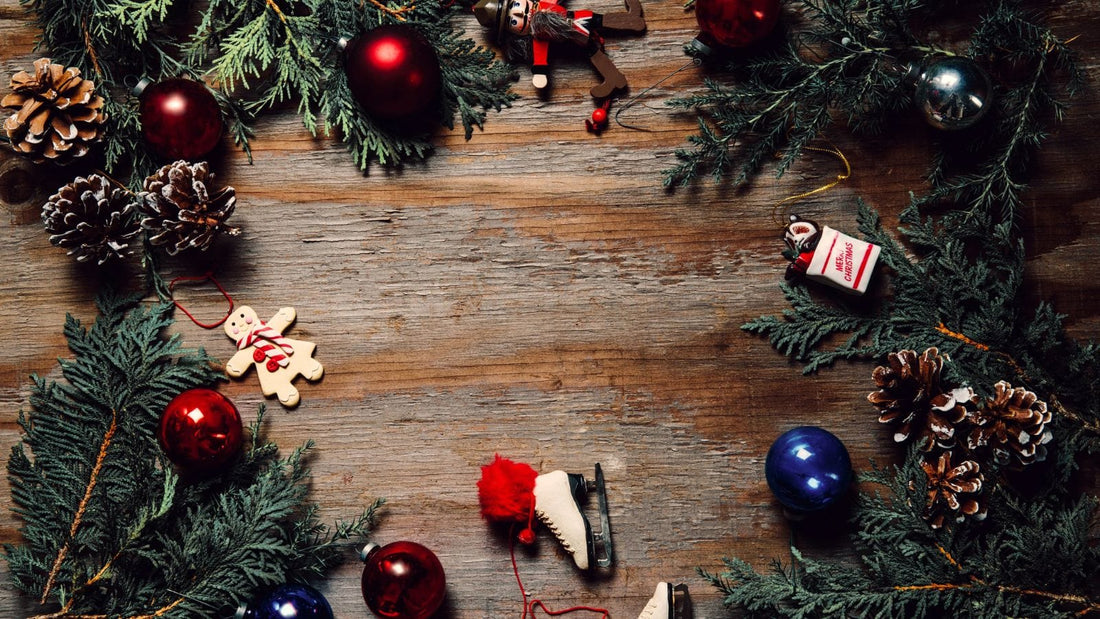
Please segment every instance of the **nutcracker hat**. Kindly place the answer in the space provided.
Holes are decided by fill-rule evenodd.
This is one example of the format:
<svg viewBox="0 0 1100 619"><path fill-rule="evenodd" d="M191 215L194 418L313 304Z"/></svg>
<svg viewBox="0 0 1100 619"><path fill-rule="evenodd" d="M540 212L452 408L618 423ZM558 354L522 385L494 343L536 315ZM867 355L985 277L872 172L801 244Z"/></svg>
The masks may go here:
<svg viewBox="0 0 1100 619"><path fill-rule="evenodd" d="M507 23L507 10L508 0L479 0L473 7L473 12L479 23L483 26L490 28L496 28L496 33L495 35L498 40L502 39Z"/></svg>

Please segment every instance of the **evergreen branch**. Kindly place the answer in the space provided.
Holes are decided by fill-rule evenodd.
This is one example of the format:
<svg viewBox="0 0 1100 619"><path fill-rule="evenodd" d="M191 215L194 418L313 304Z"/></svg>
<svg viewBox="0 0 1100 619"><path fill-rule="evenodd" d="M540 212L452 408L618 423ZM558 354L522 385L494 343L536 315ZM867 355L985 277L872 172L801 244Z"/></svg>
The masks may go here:
<svg viewBox="0 0 1100 619"><path fill-rule="evenodd" d="M85 492L75 512L69 532L69 540L61 548L51 569L39 603L44 605L49 598L50 591L70 546L71 540L75 537L91 498L113 437L118 427L116 411L111 410L111 422L105 434L91 471Z"/></svg>

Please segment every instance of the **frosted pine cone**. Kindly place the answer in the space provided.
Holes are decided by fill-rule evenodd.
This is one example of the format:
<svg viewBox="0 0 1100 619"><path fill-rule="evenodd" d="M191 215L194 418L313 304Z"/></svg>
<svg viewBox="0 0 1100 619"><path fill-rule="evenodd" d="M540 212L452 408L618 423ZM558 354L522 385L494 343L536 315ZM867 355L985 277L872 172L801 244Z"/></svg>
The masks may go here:
<svg viewBox="0 0 1100 619"><path fill-rule="evenodd" d="M42 58L34 62L34 75L22 70L11 77L10 87L15 91L3 97L0 106L15 110L3 123L6 134L15 150L37 161L51 160L60 163L66 163L87 153L90 144L101 139L106 118L103 112L104 99L94 93L95 82L81 78L79 69L52 64L50 59Z"/></svg>
<svg viewBox="0 0 1100 619"><path fill-rule="evenodd" d="M942 366L948 359L946 355L940 355L937 348L929 348L918 356L914 350L904 350L887 355L888 365L874 368L872 377L879 389L869 394L868 399L879 411L879 423L898 424L894 437L895 442L905 442L915 434L918 440L925 439L924 449L931 449L934 445L949 446L953 441L954 425L961 421L965 414L965 408L959 408L973 394L946 392L941 383Z"/></svg>
<svg viewBox="0 0 1100 619"><path fill-rule="evenodd" d="M941 528L949 515L953 516L956 522L961 522L968 516L981 521L986 517L986 509L982 504L979 497L984 479L981 473L979 463L968 459L956 466L951 465L952 452L943 452L934 462L926 460L920 464L927 477L925 510L923 515L933 529ZM910 489L914 489L915 483L909 482Z"/></svg>
<svg viewBox="0 0 1100 619"><path fill-rule="evenodd" d="M1007 381L999 381L994 387L994 396L986 401L983 408L969 413L970 422L975 426L967 437L968 447L972 450L991 447L996 463L1004 465L1014 460L1021 466L1044 460L1046 455L1045 444L1052 440L1052 434L1047 425L1053 417L1046 403L1038 399L1036 394L1021 387L1014 388Z"/></svg>
<svg viewBox="0 0 1100 619"><path fill-rule="evenodd" d="M235 210L235 189L227 186L211 195L208 186L214 180L214 174L210 173L206 161L192 165L182 160L163 167L144 181L144 190L140 195L139 207L145 215L140 225L150 232L150 242L155 245L163 245L171 256L191 248L206 251L218 234L238 235L240 228L227 225L225 221Z"/></svg>
<svg viewBox="0 0 1100 619"><path fill-rule="evenodd" d="M141 231L135 216L135 204L131 195L124 190L112 186L107 178L99 175L92 175L87 178L78 177L71 183L60 188L56 194L50 196L42 211L42 219L51 244L68 249L68 254L80 262L95 262L101 265L112 259L121 259L134 252L130 243Z"/></svg>

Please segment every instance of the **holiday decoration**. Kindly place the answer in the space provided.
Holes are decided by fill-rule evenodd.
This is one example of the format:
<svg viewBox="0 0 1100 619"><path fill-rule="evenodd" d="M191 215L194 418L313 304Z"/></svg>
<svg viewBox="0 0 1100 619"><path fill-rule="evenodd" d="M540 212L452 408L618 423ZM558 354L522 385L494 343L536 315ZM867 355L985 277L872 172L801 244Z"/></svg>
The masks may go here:
<svg viewBox="0 0 1100 619"><path fill-rule="evenodd" d="M565 550L571 554L577 567L584 570L596 565L608 568L613 562L613 547L609 520L605 485L602 470L597 462L593 481L586 481L581 475L558 470L540 475L529 465L512 461L496 455L493 462L482 467L482 476L477 485L482 517L491 522L507 522L525 525L517 538L526 545L534 542L533 522L536 517L552 531ZM596 491L601 524L600 532L594 534L581 506L590 491Z"/></svg>
<svg viewBox="0 0 1100 619"><path fill-rule="evenodd" d="M694 4L695 13L701 32L701 39L705 46L716 44L732 48L746 47L765 38L774 30L781 11L780 0L696 0Z"/></svg>
<svg viewBox="0 0 1100 619"><path fill-rule="evenodd" d="M436 107L441 83L441 71L436 53L426 38L409 25L393 24L375 28L355 38L345 49L345 67L349 87L357 102L368 115L385 120L393 120L419 116L428 110Z"/></svg>
<svg viewBox="0 0 1100 619"><path fill-rule="evenodd" d="M185 471L199 473L216 472L233 458L239 455L243 436L241 417L235 405L222 394L207 388L194 388L181 393L168 404L161 417L157 435L160 444L171 461Z"/></svg>
<svg viewBox="0 0 1100 619"><path fill-rule="evenodd" d="M286 582L289 573L323 575L340 564L349 541L357 541L369 531L380 502L372 503L360 517L328 527L317 519L321 507L309 499L308 443L280 457L278 447L265 438L262 407L241 452L217 478L180 478L173 467L164 467L156 438L158 417L173 396L215 382L220 376L206 353L182 348L179 336L168 337L174 305L164 300L139 305L140 298L104 290L96 300L102 316L89 328L70 315L64 329L75 358L61 362L57 381L36 378L30 388L30 409L18 415L22 432L8 459L12 511L22 526L5 551L10 586L28 597L19 603L19 616L214 617L218 609L235 607L240 599L254 599L260 590Z"/></svg>
<svg viewBox="0 0 1100 619"><path fill-rule="evenodd" d="M334 615L329 603L321 593L308 585L296 584L286 584L280 586L253 602L238 609L235 619L333 619Z"/></svg>
<svg viewBox="0 0 1100 619"><path fill-rule="evenodd" d="M174 78L161 81L145 87L140 94L140 109L139 114L143 136L154 153L163 160L193 160L202 158L209 153L218 145L224 130L220 109L216 99L204 84L190 79Z"/></svg>
<svg viewBox="0 0 1100 619"><path fill-rule="evenodd" d="M640 0L625 0L627 11L600 15L587 10L568 11L556 0L480 0L473 6L473 12L481 25L488 27L499 41L506 46L512 60L529 59L532 64L532 84L538 89L544 89L548 84L550 42L569 42L584 48L592 65L604 80L589 91L592 97L602 99L627 86L627 79L616 67L604 51L601 30L608 29L629 32L643 32L646 27Z"/></svg>
<svg viewBox="0 0 1100 619"><path fill-rule="evenodd" d="M586 131L598 134L608 127L608 113L612 99L605 99L602 104L595 108L591 115L591 119L585 119Z"/></svg>
<svg viewBox="0 0 1100 619"><path fill-rule="evenodd" d="M681 583L676 585L666 582L659 582L654 593L641 612L637 619L691 619L693 615L691 603L687 585Z"/></svg>
<svg viewBox="0 0 1100 619"><path fill-rule="evenodd" d="M803 426L785 432L773 442L766 457L765 472L768 485L779 501L785 506L797 512L811 512L820 510L833 504L848 492L853 478L852 468L847 449L835 435L821 428L810 426Z"/></svg>
<svg viewBox="0 0 1100 619"><path fill-rule="evenodd" d="M367 605L376 616L391 619L430 619L442 604L446 593L445 573L439 560L433 552L422 545L407 541L400 541L381 546L370 544L362 552L365 563L361 584L363 597Z"/></svg>
<svg viewBox="0 0 1100 619"><path fill-rule="evenodd" d="M132 244L141 231L135 216L136 205L130 193L123 189L113 186L108 179L100 175L91 175L86 178L78 177L72 182L60 188L56 194L50 196L42 211L42 220L51 243L68 250L68 255L72 256L79 262L92 262L101 265L113 259L122 259L134 252Z"/></svg>
<svg viewBox="0 0 1100 619"><path fill-rule="evenodd" d="M144 181L144 191L139 194L139 207L144 215L140 225L149 232L149 241L155 246L163 246L171 256L188 249L204 251L209 248L218 234L239 235L240 229L224 223L234 212L236 201L235 190L228 186L214 192L209 185L215 180L206 162L190 164L184 160L163 167Z"/></svg>
<svg viewBox="0 0 1100 619"><path fill-rule="evenodd" d="M968 448L972 451L991 448L997 464L1006 465L1015 462L1022 466L1046 459L1046 445L1054 437L1049 427L1052 417L1046 402L1039 400L1036 394L1022 387L1014 387L1005 380L995 383L993 396L987 399L983 408L967 412L969 421L975 426L966 437Z"/></svg>
<svg viewBox="0 0 1100 619"><path fill-rule="evenodd" d="M942 528L947 514L955 514L954 518L955 522L962 522L968 515L980 521L986 518L986 510L975 496L981 492L983 479L978 462L966 460L953 467L951 452L944 452L934 461L924 461L921 466L926 475L926 491L927 497L924 516L933 529ZM916 484L910 481L910 489L915 489Z"/></svg>
<svg viewBox="0 0 1100 619"><path fill-rule="evenodd" d="M319 380L323 374L323 365L312 357L316 345L310 342L285 338L282 334L296 319L296 311L290 307L282 308L265 324L251 307L241 306L224 323L224 331L237 345L238 351L226 364L226 372L232 377L240 377L254 364L264 396L277 395L280 403L287 407L295 407L300 401L299 392L291 382L299 376L303 376L310 381Z"/></svg>
<svg viewBox="0 0 1100 619"><path fill-rule="evenodd" d="M876 367L871 376L879 389L868 395L868 400L880 411L879 423L900 424L894 434L894 441L901 442L909 440L915 429L919 442L923 442L925 448L930 449L938 442L942 445L949 445L954 439L954 425L962 421L965 413L944 418L935 411L932 400L944 394L945 390L941 382L941 374L945 359L936 348L930 348L919 355L914 351L908 350L888 354L887 365Z"/></svg>
<svg viewBox="0 0 1100 619"><path fill-rule="evenodd" d="M930 125L938 129L957 130L969 128L982 119L991 107L993 88L989 75L973 60L961 57L952 57L935 61L922 71L917 81L915 99Z"/></svg>
<svg viewBox="0 0 1100 619"><path fill-rule="evenodd" d="M91 144L102 139L105 119L104 99L95 92L95 82L81 77L81 69L74 67L66 68L48 58L35 60L33 74L22 70L11 77L10 88L14 91L0 99L0 106L15 111L5 119L4 128L11 145L16 151L37 161L49 160L59 163L67 163L86 154Z"/></svg>
<svg viewBox="0 0 1100 619"><path fill-rule="evenodd" d="M144 10L118 0L102 4L39 0L29 9L41 30L39 45L56 53L55 61L74 65L86 76L101 76L100 93L118 93L103 101L103 114L110 119L104 147L106 171L132 170L129 185L136 186L166 158L196 159L215 146L220 129L249 155L257 117L266 112L296 110L306 130L316 137L335 137L343 142L357 166L365 170L373 161L389 166L430 156L436 130L410 131L406 125L378 122L361 112L351 89L340 49L334 43L349 34L397 22L422 34L440 68L438 94L422 115L449 129L460 119L466 139L483 126L490 110L499 110L517 97L510 91L514 69L463 33L457 19L467 17L469 4L448 2L407 3L403 6L355 0L177 3L169 10ZM128 96L135 71L157 80L139 101ZM54 157L50 139L37 146L29 142L25 147ZM79 136L71 152L84 150L85 126L77 123ZM205 93L205 84L185 78L198 75L216 88ZM174 91L174 97L153 97L159 90ZM193 131L194 142L180 142L180 138ZM176 102L187 102L188 111L176 110ZM219 105L211 107L207 94L213 94ZM18 128L15 141L22 141L23 130Z"/></svg>
<svg viewBox="0 0 1100 619"><path fill-rule="evenodd" d="M843 234L827 226L819 227L817 223L792 215L785 230L784 239L787 245L797 256L786 272L786 280L796 280L804 278L823 283L846 292L861 294L866 291L881 251L880 247Z"/></svg>

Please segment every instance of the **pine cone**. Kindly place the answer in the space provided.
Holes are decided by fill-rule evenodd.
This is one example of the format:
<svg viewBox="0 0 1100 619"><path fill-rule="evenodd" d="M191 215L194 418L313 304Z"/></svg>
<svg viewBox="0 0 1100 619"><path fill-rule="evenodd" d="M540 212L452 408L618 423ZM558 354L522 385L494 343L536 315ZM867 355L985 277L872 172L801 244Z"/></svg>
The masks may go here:
<svg viewBox="0 0 1100 619"><path fill-rule="evenodd" d="M17 110L4 121L4 128L13 148L39 162L47 160L66 163L89 152L89 144L101 139L106 118L102 110L104 99L94 93L94 81L81 78L79 69L51 63L50 58L42 58L34 62L34 75L21 71L12 76L10 86L14 90L0 101L1 107Z"/></svg>
<svg viewBox="0 0 1100 619"><path fill-rule="evenodd" d="M150 232L150 242L155 245L164 245L170 256L192 247L204 251L211 245L218 232L234 236L240 233L240 228L226 225L225 221L235 210L235 190L228 185L210 196L207 185L213 181L214 174L210 173L206 161L191 165L182 160L163 167L144 181L144 191L139 194L139 206L145 215L140 225Z"/></svg>
<svg viewBox="0 0 1100 619"><path fill-rule="evenodd" d="M941 373L944 362L948 360L947 355L940 355L937 348L929 348L919 356L910 349L888 354L888 366L875 367L872 377L879 389L869 394L867 399L880 411L879 422L900 424L894 435L895 442L905 442L915 433L918 440L924 440L923 449L929 450L936 445L947 448L953 444L954 426L965 417L966 409L964 403L974 396L969 390L957 390L948 394L941 385Z"/></svg>
<svg viewBox="0 0 1100 619"><path fill-rule="evenodd" d="M979 497L984 479L981 473L979 464L969 459L953 467L951 461L952 454L948 451L942 453L935 462L925 460L920 464L927 477L926 502L924 516L932 528L937 529L942 527L947 516L953 514L956 522L961 522L968 516L981 521L986 517L986 510ZM915 490L915 484L911 481L909 485L911 490Z"/></svg>
<svg viewBox="0 0 1100 619"><path fill-rule="evenodd" d="M1013 388L1007 381L999 381L994 387L994 396L986 401L984 407L969 413L970 422L975 426L966 439L970 450L991 447L996 462L1003 465L1011 462L1013 455L1021 467L1044 459L1046 455L1045 444L1052 440L1052 432L1046 427L1053 417L1046 404L1034 394L1022 387Z"/></svg>
<svg viewBox="0 0 1100 619"><path fill-rule="evenodd" d="M43 208L42 219L51 244L68 249L68 254L80 262L94 261L100 265L114 258L121 259L133 253L130 243L141 231L134 213L136 205L128 192L116 187L112 187L108 179L99 175L92 175L87 178L78 177L71 183L60 188L56 194L50 196Z"/></svg>

